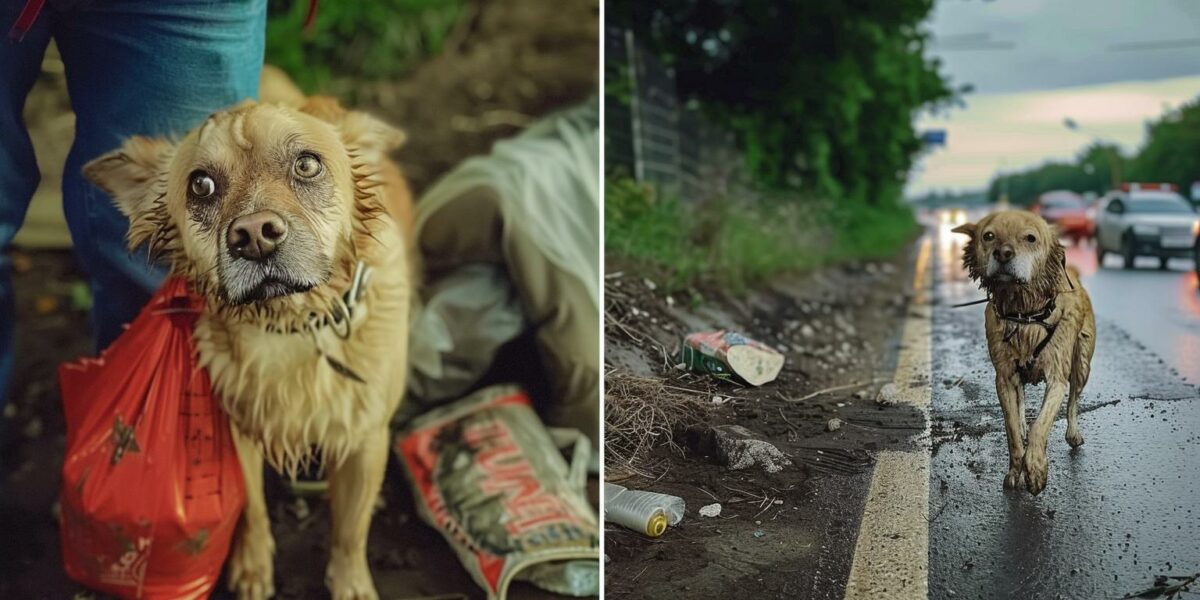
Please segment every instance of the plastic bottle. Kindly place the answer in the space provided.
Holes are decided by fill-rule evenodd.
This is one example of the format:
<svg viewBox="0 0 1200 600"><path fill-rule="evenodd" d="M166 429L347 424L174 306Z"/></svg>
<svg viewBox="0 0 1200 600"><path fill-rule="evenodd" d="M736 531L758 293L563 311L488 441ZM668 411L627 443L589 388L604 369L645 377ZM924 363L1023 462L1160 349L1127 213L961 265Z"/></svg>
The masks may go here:
<svg viewBox="0 0 1200 600"><path fill-rule="evenodd" d="M667 527L675 525L682 519L685 509L685 503L681 498L670 495L650 492L631 490L618 485L605 482L604 487L605 498L604 505L604 516L605 520L642 533L650 537L658 537L665 533Z"/></svg>

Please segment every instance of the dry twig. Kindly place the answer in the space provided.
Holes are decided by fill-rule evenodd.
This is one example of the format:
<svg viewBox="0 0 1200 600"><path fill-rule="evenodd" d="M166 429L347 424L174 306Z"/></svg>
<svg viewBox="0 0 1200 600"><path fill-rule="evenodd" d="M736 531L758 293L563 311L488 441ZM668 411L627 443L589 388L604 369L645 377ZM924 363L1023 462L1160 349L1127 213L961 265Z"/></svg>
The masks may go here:
<svg viewBox="0 0 1200 600"><path fill-rule="evenodd" d="M710 406L700 399L709 397L698 392L666 385L660 378L634 376L611 370L606 376L605 421L605 443L606 459L609 464L620 464L624 468L637 471L638 464L649 450L660 445L666 445L681 452L673 438L677 430L699 423Z"/></svg>

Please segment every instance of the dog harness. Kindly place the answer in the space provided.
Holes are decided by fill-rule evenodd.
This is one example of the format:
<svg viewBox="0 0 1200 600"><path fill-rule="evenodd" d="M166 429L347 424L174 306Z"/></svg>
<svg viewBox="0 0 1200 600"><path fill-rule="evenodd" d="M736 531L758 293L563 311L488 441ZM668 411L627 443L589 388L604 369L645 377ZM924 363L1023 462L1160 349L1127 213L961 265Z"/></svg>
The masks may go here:
<svg viewBox="0 0 1200 600"><path fill-rule="evenodd" d="M1002 313L997 305L992 308L1000 320L1017 325L1040 325L1046 332L1046 336L1034 349L1031 356L1024 364L1017 362L1016 369L1023 382L1029 382L1033 380L1032 368L1041 354L1051 341L1057 328L1057 323L1051 324L1046 321L1051 316L1056 308L1057 293L1038 311L1030 313ZM989 302L993 299L990 294L985 298L980 300L952 305L955 308ZM1014 326L1009 328L1002 340L1009 344L1019 328Z"/></svg>
<svg viewBox="0 0 1200 600"><path fill-rule="evenodd" d="M1017 325L1040 325L1046 332L1046 336L1034 349L1031 356L1024 364L1017 362L1016 369L1022 380L1026 382L1032 381L1032 367L1052 339L1057 328L1057 323L1051 324L1046 321L1051 316L1056 308L1057 293L1038 311L1030 313L1002 313L998 306L993 305L993 309L996 315L1000 320ZM980 300L952 305L955 308L989 302L993 299L989 293L988 297ZM1009 343L1019 328L1014 326L1007 329L1006 333L1002 339L1005 343ZM1074 289L1068 277L1069 286Z"/></svg>
<svg viewBox="0 0 1200 600"><path fill-rule="evenodd" d="M1046 332L1046 336L1034 349L1031 356L1024 364L1017 362L1016 367L1018 373L1023 381L1032 381L1032 368L1042 352L1050 343L1057 328L1057 323L1051 324L1045 322L1056 309L1055 296L1040 310L1034 313L1025 314L1019 313L1001 313L998 307L994 309L998 318L1004 321L1018 325L1040 325ZM1018 331L1018 327L1011 327L1003 339L1007 344Z"/></svg>

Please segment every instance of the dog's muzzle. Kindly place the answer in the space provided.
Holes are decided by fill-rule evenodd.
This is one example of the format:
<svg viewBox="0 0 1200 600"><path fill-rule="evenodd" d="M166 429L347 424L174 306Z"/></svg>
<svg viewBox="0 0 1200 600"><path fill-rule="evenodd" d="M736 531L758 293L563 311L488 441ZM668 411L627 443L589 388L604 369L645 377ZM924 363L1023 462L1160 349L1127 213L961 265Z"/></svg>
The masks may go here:
<svg viewBox="0 0 1200 600"><path fill-rule="evenodd" d="M308 291L328 280L331 266L326 254L319 249L315 237L300 228L291 227L279 213L269 210L262 210L235 218L226 229L225 250L219 258L218 275L224 296L231 304L246 304Z"/></svg>
<svg viewBox="0 0 1200 600"><path fill-rule="evenodd" d="M998 283L1027 283L1032 278L1033 258L1030 254L1017 254L1009 247L1000 247L993 251L988 260L986 274L988 280Z"/></svg>

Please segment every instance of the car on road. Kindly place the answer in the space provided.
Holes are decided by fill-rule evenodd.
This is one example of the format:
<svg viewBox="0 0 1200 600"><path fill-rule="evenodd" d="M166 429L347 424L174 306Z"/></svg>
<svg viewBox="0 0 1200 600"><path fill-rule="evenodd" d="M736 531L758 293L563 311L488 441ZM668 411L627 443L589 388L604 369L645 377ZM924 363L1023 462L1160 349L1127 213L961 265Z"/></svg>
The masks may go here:
<svg viewBox="0 0 1200 600"><path fill-rule="evenodd" d="M1057 228L1061 235L1069 238L1077 245L1083 240L1089 238L1093 235L1093 220L1090 213L1088 204L1082 196L1074 192L1066 190L1058 190L1042 193L1029 209L1039 215L1049 223Z"/></svg>
<svg viewBox="0 0 1200 600"><path fill-rule="evenodd" d="M1199 253L1197 239L1200 234L1200 219L1192 205L1169 184L1145 184L1131 183L1109 193L1101 199L1096 219L1096 250L1098 265L1103 266L1104 257L1110 252L1122 256L1124 268L1133 268L1136 256L1153 256L1159 258L1160 268L1166 269L1170 257L1192 257Z"/></svg>

